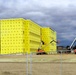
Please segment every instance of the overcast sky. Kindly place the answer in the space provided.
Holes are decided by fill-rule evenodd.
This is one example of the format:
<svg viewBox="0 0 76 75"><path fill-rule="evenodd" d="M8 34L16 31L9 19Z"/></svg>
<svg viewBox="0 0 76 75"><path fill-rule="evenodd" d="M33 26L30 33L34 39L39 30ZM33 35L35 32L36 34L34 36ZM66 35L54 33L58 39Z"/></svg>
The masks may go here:
<svg viewBox="0 0 76 75"><path fill-rule="evenodd" d="M76 0L0 0L0 19L11 18L15 18L22 17L20 18L30 19L36 22L42 26L48 26L52 28L57 31L57 36L60 41L61 41L60 45L70 45L73 40L76 36Z"/></svg>

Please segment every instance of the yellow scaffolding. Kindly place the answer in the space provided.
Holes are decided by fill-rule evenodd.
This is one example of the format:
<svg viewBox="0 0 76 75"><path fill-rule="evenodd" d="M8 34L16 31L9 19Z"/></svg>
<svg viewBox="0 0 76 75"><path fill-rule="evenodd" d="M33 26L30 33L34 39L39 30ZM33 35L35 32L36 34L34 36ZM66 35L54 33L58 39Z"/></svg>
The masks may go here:
<svg viewBox="0 0 76 75"><path fill-rule="evenodd" d="M56 52L57 48L56 47L57 47L55 40L56 41L56 31L53 30L50 28L49 27L45 27L41 29L41 33L42 33L42 38L41 38L44 43L44 45L42 45L42 49L45 50L45 52L49 53L48 52L52 52L53 51ZM54 40L54 41L53 40ZM53 41L53 42L52 42ZM50 43L51 42L51 43Z"/></svg>
<svg viewBox="0 0 76 75"><path fill-rule="evenodd" d="M30 20L27 20L20 18L16 19L5 19L1 20L1 24L0 22L1 26L1 54L5 54L18 53L24 53L28 52L28 53L32 52L36 52L36 51L38 48L40 44L40 26Z"/></svg>

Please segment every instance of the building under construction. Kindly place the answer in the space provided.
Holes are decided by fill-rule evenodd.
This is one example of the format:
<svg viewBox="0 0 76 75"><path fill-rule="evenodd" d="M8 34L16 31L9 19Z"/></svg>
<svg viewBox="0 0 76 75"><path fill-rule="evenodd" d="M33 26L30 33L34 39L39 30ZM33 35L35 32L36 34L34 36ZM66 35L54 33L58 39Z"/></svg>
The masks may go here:
<svg viewBox="0 0 76 75"><path fill-rule="evenodd" d="M0 39L0 54L7 54L22 53L29 53L33 52L31 53L36 53L39 47L40 47L47 53L49 53L53 51L56 52L57 49L55 48L57 47L56 42L53 41L56 41L56 31L55 31L48 27L43 27L34 22L30 20L26 20L22 18L17 18L19 19L4 19L0 20L0 34L1 32L0 36L1 34ZM42 40L44 42L45 43L41 45Z"/></svg>

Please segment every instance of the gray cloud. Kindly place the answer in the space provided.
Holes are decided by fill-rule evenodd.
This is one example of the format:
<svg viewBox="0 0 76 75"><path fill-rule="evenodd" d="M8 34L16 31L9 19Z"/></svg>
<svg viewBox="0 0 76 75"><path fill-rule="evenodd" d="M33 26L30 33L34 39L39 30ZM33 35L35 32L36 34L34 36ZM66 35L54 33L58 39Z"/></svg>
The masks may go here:
<svg viewBox="0 0 76 75"><path fill-rule="evenodd" d="M48 0L40 0L42 1L36 0L0 0L0 19L7 18L13 18L22 17L27 19L31 19L39 24L43 26L47 26L51 27L56 30L58 35L58 39L63 40L71 41L75 38L76 32L75 34L76 30L76 1L74 0L52 0L54 1Z"/></svg>

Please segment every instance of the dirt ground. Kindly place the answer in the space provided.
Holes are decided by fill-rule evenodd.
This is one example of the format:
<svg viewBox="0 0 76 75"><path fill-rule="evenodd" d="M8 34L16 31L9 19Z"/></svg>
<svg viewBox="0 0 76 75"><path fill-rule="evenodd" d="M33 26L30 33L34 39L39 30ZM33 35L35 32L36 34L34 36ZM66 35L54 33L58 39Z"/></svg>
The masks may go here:
<svg viewBox="0 0 76 75"><path fill-rule="evenodd" d="M31 75L30 73L33 73L31 74L34 75L76 75L76 57L75 59L76 55L72 54L64 54L62 55L42 55L36 56L38 55L32 55L32 60L31 58L32 62L31 66L30 68L30 64L29 62L28 65L28 70L29 72L28 71L29 74L28 75ZM26 70L27 72L27 68L26 55L0 55L0 75L27 75L26 73L27 73ZM28 60L30 63L30 58L28 58ZM32 72L30 70L31 68L32 70Z"/></svg>

